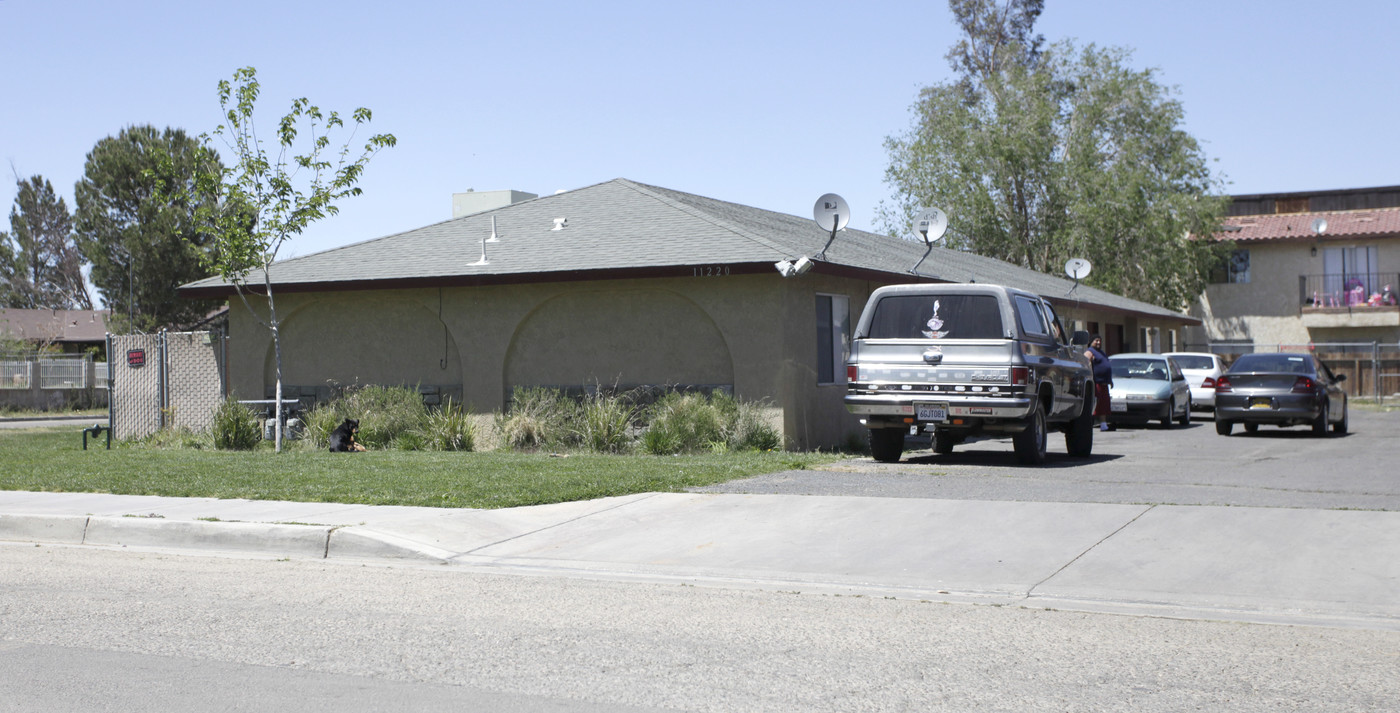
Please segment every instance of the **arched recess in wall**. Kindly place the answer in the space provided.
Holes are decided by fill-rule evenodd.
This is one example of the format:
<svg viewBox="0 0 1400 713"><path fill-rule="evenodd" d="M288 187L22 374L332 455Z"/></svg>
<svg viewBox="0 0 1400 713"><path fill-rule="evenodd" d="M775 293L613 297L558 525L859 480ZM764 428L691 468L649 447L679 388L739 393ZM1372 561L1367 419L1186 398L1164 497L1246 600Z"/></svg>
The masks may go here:
<svg viewBox="0 0 1400 713"><path fill-rule="evenodd" d="M694 302L673 292L655 289L621 289L572 292L549 299L520 322L512 338L504 363L505 398L515 386L557 386L566 388L595 385L687 385L734 386L734 364L725 339L713 319Z"/></svg>
<svg viewBox="0 0 1400 713"><path fill-rule="evenodd" d="M314 300L298 308L282 321L283 385L323 387L329 383L456 387L447 393L461 394L461 362L456 343L435 310L418 301L359 292ZM273 343L269 342L264 363L264 383L270 388L275 382L275 355Z"/></svg>

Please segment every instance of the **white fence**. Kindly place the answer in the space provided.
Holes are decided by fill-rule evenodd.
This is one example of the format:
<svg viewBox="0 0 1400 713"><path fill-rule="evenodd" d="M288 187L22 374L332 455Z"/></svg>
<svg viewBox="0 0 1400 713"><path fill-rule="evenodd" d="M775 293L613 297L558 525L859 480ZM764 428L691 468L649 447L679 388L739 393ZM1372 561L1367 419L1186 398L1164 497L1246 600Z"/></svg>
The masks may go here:
<svg viewBox="0 0 1400 713"><path fill-rule="evenodd" d="M30 353L0 355L0 408L27 410L55 410L98 407L106 405L105 363L94 363L90 355L51 355ZM98 381L95 375L100 372L104 381Z"/></svg>

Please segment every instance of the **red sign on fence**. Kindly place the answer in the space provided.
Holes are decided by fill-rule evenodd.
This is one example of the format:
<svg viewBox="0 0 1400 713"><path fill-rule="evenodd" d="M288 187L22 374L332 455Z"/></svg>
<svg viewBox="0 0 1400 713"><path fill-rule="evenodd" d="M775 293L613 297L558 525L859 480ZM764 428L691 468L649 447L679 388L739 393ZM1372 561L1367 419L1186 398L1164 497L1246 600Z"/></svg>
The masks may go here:
<svg viewBox="0 0 1400 713"><path fill-rule="evenodd" d="M132 368L138 368L144 366L145 360L145 353L144 349L133 349L127 351L127 358L128 366Z"/></svg>

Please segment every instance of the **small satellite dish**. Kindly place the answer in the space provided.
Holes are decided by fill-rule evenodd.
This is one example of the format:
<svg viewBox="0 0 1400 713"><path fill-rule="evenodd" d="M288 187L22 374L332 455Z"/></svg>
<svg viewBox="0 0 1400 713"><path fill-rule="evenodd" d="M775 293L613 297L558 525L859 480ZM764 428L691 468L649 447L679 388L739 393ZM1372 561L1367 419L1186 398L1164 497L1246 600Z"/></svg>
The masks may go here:
<svg viewBox="0 0 1400 713"><path fill-rule="evenodd" d="M1072 258L1066 262L1064 270L1067 276L1077 281L1086 278L1090 273L1092 269L1092 264L1088 260L1081 258Z"/></svg>
<svg viewBox="0 0 1400 713"><path fill-rule="evenodd" d="M848 205L842 197L832 192L821 196L816 202L814 208L814 220L825 230L833 232L844 229L849 220L850 212Z"/></svg>
<svg viewBox="0 0 1400 713"><path fill-rule="evenodd" d="M948 223L947 214L937 208L929 207L921 210L917 217L915 225L916 229L926 243L931 244L942 238L946 232Z"/></svg>
<svg viewBox="0 0 1400 713"><path fill-rule="evenodd" d="M1328 225L1326 219L1321 217L1318 217L1312 221L1311 226L1312 231L1320 235L1326 232Z"/></svg>

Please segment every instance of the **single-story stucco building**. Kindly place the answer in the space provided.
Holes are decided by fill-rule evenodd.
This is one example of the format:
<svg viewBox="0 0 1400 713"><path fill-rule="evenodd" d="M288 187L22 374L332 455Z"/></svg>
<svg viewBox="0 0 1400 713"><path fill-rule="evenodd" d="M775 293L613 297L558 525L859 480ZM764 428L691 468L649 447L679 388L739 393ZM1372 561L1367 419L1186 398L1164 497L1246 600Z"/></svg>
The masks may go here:
<svg viewBox="0 0 1400 713"><path fill-rule="evenodd" d="M743 400L766 401L790 448L837 447L862 430L844 409L844 352L852 325L875 287L902 282L974 282L1011 284L1052 300L1068 327L1102 332L1112 349L1170 347L1185 325L1200 323L1189 316L977 255L936 246L915 275L909 272L926 252L923 244L851 229L833 236L809 219L618 179L545 197L506 191L467 195L462 216L407 232L279 262L270 270L282 333L284 396L308 401L328 396L334 385L399 384L419 387L431 402L449 397L480 414L502 410L515 387L670 386L722 389ZM228 383L240 398L270 398L275 380L272 337L225 282L213 277L181 287L186 297L230 299ZM774 263L812 259L808 272L784 277ZM248 302L265 314L265 302L251 296Z"/></svg>

